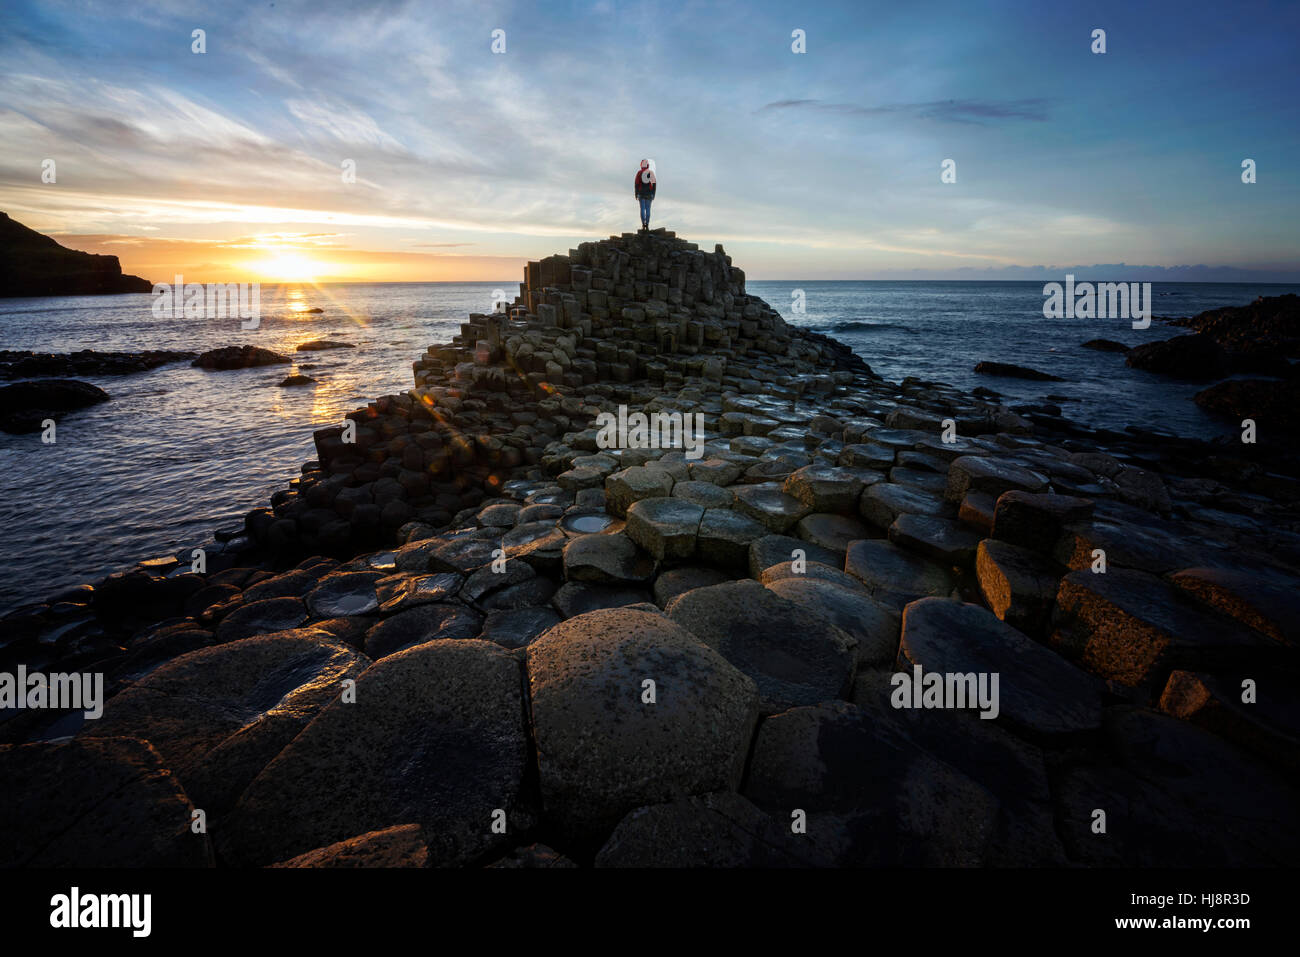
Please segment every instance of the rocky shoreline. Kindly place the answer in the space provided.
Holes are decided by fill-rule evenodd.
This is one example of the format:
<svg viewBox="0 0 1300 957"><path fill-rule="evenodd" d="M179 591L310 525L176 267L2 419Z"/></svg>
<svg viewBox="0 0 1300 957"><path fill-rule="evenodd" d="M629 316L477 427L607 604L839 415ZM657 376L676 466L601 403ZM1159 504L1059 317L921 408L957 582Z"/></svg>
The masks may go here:
<svg viewBox="0 0 1300 957"><path fill-rule="evenodd" d="M0 773L23 784L0 824L0 861L7 865L562 866L1289 865L1298 849L1300 466L1285 442L1202 444L1139 428L1116 434L917 379L888 383L838 341L791 326L746 288L732 260L659 230L593 242L527 266L519 298L504 313L471 316L451 343L431 347L414 365L411 391L378 399L316 435L317 461L202 556L165 557L6 615L0 668L105 674L103 717L19 709L0 724ZM1001 698L994 718L968 708L895 707L894 674L998 674ZM620 410L702 416L706 438L700 450L603 447L597 418Z"/></svg>

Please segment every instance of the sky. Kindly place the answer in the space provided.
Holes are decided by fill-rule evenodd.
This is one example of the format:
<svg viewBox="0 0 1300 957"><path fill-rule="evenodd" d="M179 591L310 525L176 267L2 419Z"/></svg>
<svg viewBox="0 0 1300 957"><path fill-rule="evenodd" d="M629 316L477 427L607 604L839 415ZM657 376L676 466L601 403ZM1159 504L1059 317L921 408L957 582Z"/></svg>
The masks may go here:
<svg viewBox="0 0 1300 957"><path fill-rule="evenodd" d="M1050 278L1096 263L1109 278L1300 280L1300 3L815 2L369 2L0 1L0 210L73 248L118 255L126 272L165 282L182 273L187 281L518 281L523 263L640 225L630 180L641 158L653 159L660 182L651 220L708 249L720 242L752 279ZM1242 183L1243 160L1255 160L1256 183ZM1095 29L1105 30L1105 53L1093 53ZM194 53L193 30L202 30L206 52ZM45 161L54 160L55 182L42 182ZM947 159L956 181L941 181Z"/></svg>

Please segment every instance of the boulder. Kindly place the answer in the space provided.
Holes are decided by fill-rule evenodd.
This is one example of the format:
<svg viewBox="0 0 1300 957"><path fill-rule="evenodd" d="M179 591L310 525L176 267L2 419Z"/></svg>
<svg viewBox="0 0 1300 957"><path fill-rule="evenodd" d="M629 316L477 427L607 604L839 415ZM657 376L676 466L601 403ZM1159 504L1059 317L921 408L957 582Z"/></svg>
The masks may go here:
<svg viewBox="0 0 1300 957"><path fill-rule="evenodd" d="M620 532L612 534L594 534L581 536L572 540L565 546L563 554L564 572L566 580L615 584L624 583L641 584L651 579L655 571L655 560L639 549L628 535Z"/></svg>
<svg viewBox="0 0 1300 957"><path fill-rule="evenodd" d="M220 832L223 855L233 864L258 865L281 861L356 835L404 824L420 824L433 866L464 864L510 842L512 834L531 825L533 818L520 797L528 757L520 663L509 653L487 641L449 639L416 646L377 662L358 679L353 701L335 699L250 784ZM505 834L492 827L501 816L504 811Z"/></svg>
<svg viewBox="0 0 1300 957"><path fill-rule="evenodd" d="M697 538L697 555L702 560L728 569L744 569L747 565L750 545L767 534L767 529L761 524L743 515L726 508L710 508L705 511L698 527Z"/></svg>
<svg viewBox="0 0 1300 957"><path fill-rule="evenodd" d="M834 582L812 577L791 576L764 582L765 586L782 598L803 606L810 618L823 618L841 629L857 642L857 664L859 668L889 666L897 656L902 618L896 610L869 597L856 588L848 588Z"/></svg>
<svg viewBox="0 0 1300 957"><path fill-rule="evenodd" d="M695 553L697 532L705 510L683 499L660 497L637 501L628 508L626 530L628 537L657 560L691 558Z"/></svg>
<svg viewBox="0 0 1300 957"><path fill-rule="evenodd" d="M1129 367L1190 381L1209 381L1227 376L1231 371L1231 362L1223 348L1208 335L1192 334L1140 345L1128 351L1125 362Z"/></svg>
<svg viewBox="0 0 1300 957"><path fill-rule="evenodd" d="M988 361L980 361L974 368L974 373L989 375L1033 380L1038 381L1064 381L1061 377L1029 368L1013 364Z"/></svg>
<svg viewBox="0 0 1300 957"><path fill-rule="evenodd" d="M981 595L998 618L1021 631L1036 637L1045 633L1058 588L1061 572L1051 561L1028 549L993 539L984 539L978 546L975 569Z"/></svg>
<svg viewBox="0 0 1300 957"><path fill-rule="evenodd" d="M744 795L781 822L789 822L795 810L807 815L805 839L816 856L839 866L982 866L1000 809L996 797L958 771L908 742L882 736L866 711L846 702L828 702L816 706L798 707L765 719L757 734Z"/></svg>
<svg viewBox="0 0 1300 957"><path fill-rule="evenodd" d="M558 624L528 646L527 659L533 724L543 802L549 815L567 832L578 836L603 834L631 809L681 796L738 786L757 712L758 694L752 681L678 625L661 616L631 609L593 611ZM647 681L653 681L653 704L647 700Z"/></svg>
<svg viewBox="0 0 1300 957"><path fill-rule="evenodd" d="M812 507L783 492L780 485L772 482L735 487L735 510L755 520L776 534L784 534L802 518L813 511Z"/></svg>
<svg viewBox="0 0 1300 957"><path fill-rule="evenodd" d="M109 400L110 396L104 390L85 382L63 379L40 379L0 387L0 429L14 434L42 431L44 419L60 419L65 413Z"/></svg>
<svg viewBox="0 0 1300 957"><path fill-rule="evenodd" d="M289 363L293 361L288 357L270 350L248 345L243 346L229 346L203 352L191 363L195 367L216 370L227 370Z"/></svg>
<svg viewBox="0 0 1300 957"><path fill-rule="evenodd" d="M763 711L770 712L801 704L810 704L847 695L856 661L856 641L843 630L818 617L811 619L803 606L787 600L754 581L744 580L691 590L671 601L666 609L667 615L754 680L763 699Z"/></svg>
<svg viewBox="0 0 1300 957"><path fill-rule="evenodd" d="M971 700L975 677L987 675L987 689L992 691L995 676L997 681L992 710L980 712L982 721L986 713L1023 733L1044 737L1090 731L1101 727L1101 683L999 619L982 606L941 598L926 598L911 603L904 609L898 660L899 670L910 670L919 665L923 674L936 673L945 676L967 676L967 681L959 690L966 695L966 709L979 709L981 704Z"/></svg>
<svg viewBox="0 0 1300 957"><path fill-rule="evenodd" d="M1046 489L1048 481L1041 475L1023 467L988 456L961 456L950 464L945 498L950 502L960 502L971 491L985 492L999 496L1009 490L1040 492Z"/></svg>
<svg viewBox="0 0 1300 957"><path fill-rule="evenodd" d="M195 651L168 662L108 700L102 718L86 725L81 738L134 737L149 741L196 802L210 814L217 814L232 805L243 787L342 690L344 680L358 678L371 662L354 650L311 628L252 637Z"/></svg>
<svg viewBox="0 0 1300 957"><path fill-rule="evenodd" d="M1149 687L1175 669L1198 670L1231 667L1260 660L1271 640L1227 618L1193 603L1183 592L1154 575L1133 569L1113 567L1102 575L1083 570L1069 573L1060 581L1052 644L1088 670L1127 686Z"/></svg>
<svg viewBox="0 0 1300 957"><path fill-rule="evenodd" d="M892 542L880 540L863 540L849 545L844 569L862 582L870 594L878 600L901 610L904 605L918 598L950 595L956 582L947 568L900 548Z"/></svg>
<svg viewBox="0 0 1300 957"><path fill-rule="evenodd" d="M1071 496L1013 490L1002 493L996 500L991 537L1021 547L1050 554L1066 525L1091 518L1094 503L1090 500Z"/></svg>
<svg viewBox="0 0 1300 957"><path fill-rule="evenodd" d="M1262 439L1269 439L1272 433L1291 435L1300 430L1300 379L1292 378L1287 380L1263 379L1231 379L1215 384L1195 394L1194 400L1197 405L1208 412L1231 420L1235 428L1240 428L1244 418L1253 420Z"/></svg>
<svg viewBox="0 0 1300 957"><path fill-rule="evenodd" d="M815 858L800 837L739 795L731 792L716 792L679 798L668 803L638 808L625 815L595 858L595 867L650 868L760 868L805 867L829 863Z"/></svg>
<svg viewBox="0 0 1300 957"><path fill-rule="evenodd" d="M373 625L365 635L364 650L371 659L377 660L411 647L442 639L464 639L476 637L482 628L482 617L463 605L448 603L431 603L419 605L397 613Z"/></svg>

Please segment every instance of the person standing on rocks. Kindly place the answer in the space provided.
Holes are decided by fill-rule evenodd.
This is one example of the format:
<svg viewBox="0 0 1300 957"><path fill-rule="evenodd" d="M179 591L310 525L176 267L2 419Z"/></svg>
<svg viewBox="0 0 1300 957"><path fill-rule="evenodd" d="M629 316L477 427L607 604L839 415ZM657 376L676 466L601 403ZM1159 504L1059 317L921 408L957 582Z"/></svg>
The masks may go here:
<svg viewBox="0 0 1300 957"><path fill-rule="evenodd" d="M655 173L647 159L642 159L634 180L635 196L639 201L643 231L648 230L652 202L654 198L657 184Z"/></svg>

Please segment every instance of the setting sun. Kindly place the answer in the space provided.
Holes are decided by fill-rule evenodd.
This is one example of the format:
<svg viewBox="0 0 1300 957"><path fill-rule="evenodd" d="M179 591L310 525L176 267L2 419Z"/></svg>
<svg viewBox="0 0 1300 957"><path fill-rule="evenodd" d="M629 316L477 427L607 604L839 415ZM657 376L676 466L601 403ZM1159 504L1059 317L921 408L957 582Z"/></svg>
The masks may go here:
<svg viewBox="0 0 1300 957"><path fill-rule="evenodd" d="M319 265L300 253L290 250L275 251L269 258L253 262L249 265L267 280L296 282L313 281L318 273Z"/></svg>

